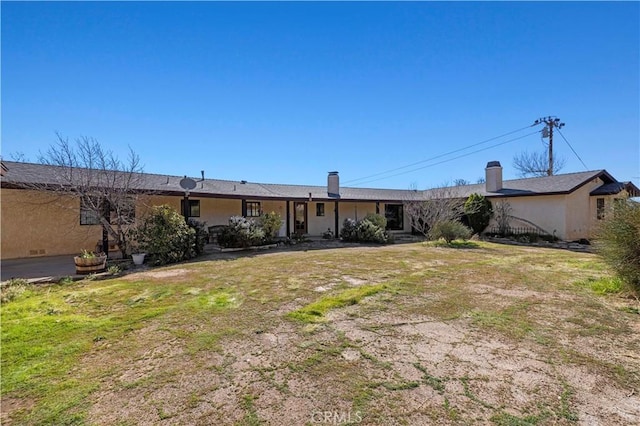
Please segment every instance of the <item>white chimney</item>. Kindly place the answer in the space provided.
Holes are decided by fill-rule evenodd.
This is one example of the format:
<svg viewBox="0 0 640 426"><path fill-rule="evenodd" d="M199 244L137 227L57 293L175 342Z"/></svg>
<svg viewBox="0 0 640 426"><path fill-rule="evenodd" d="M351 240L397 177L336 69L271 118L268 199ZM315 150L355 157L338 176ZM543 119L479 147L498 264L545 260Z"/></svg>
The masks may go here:
<svg viewBox="0 0 640 426"><path fill-rule="evenodd" d="M340 192L339 185L339 178L338 173L337 171L333 171L328 173L328 180L327 187L328 195L331 197L339 197Z"/></svg>
<svg viewBox="0 0 640 426"><path fill-rule="evenodd" d="M502 167L499 161L492 161L488 162L485 170L486 174L486 180L485 178L487 192L497 192L503 189Z"/></svg>

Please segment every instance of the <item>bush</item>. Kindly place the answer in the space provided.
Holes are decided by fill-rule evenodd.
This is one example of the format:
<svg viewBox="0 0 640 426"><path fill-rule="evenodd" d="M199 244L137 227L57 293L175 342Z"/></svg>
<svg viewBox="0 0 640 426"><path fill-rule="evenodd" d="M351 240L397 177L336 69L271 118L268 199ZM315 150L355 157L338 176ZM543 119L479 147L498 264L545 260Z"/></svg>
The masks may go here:
<svg viewBox="0 0 640 426"><path fill-rule="evenodd" d="M372 213L370 213L365 216L364 220L367 220L371 222L378 227L384 231L386 228L387 224L387 220L385 216L378 214Z"/></svg>
<svg viewBox="0 0 640 426"><path fill-rule="evenodd" d="M489 224L493 211L491 204L491 202L481 195L474 193L468 197L464 205L464 212L468 218L469 224L474 233L481 234Z"/></svg>
<svg viewBox="0 0 640 426"><path fill-rule="evenodd" d="M192 219L189 219L187 223L190 228L194 230L195 234L195 243L194 248L195 252L195 256L199 256L203 254L205 245L208 239L206 228L206 222L203 222Z"/></svg>
<svg viewBox="0 0 640 426"><path fill-rule="evenodd" d="M341 230L340 235L343 241L354 242L371 242L383 244L389 242L389 236L383 227L380 226L383 222L386 227L386 219L383 217L384 222L379 219L380 215L367 215L366 218L358 222L353 219L348 218L343 222L343 226ZM370 219L371 216L378 216L378 218L374 217L372 222Z"/></svg>
<svg viewBox="0 0 640 426"><path fill-rule="evenodd" d="M640 293L640 204L627 201L616 205L612 213L606 217L600 226L596 234L595 245L599 253L621 279L637 293Z"/></svg>
<svg viewBox="0 0 640 426"><path fill-rule="evenodd" d="M245 248L254 245L260 245L265 239L265 231L252 220L241 216L232 216L229 220L229 224L227 227L223 228L218 237L218 241L221 246L227 248Z"/></svg>
<svg viewBox="0 0 640 426"><path fill-rule="evenodd" d="M280 214L272 211L272 212L264 214L260 219L260 225L264 232L266 242L272 242L277 236L280 229L282 225L282 220Z"/></svg>
<svg viewBox="0 0 640 426"><path fill-rule="evenodd" d="M159 265L178 262L196 256L196 231L187 224L182 216L171 207L166 205L152 207L151 212L136 229L135 235L137 243L142 251L146 252L152 264Z"/></svg>
<svg viewBox="0 0 640 426"><path fill-rule="evenodd" d="M343 241L352 242L357 242L357 232L356 234L357 223L354 219L346 218L343 223L343 226L340 232L340 237Z"/></svg>
<svg viewBox="0 0 640 426"><path fill-rule="evenodd" d="M429 233L430 238L434 240L443 239L449 244L452 241L457 239L468 240L472 234L472 230L461 223L462 222L451 220L447 220L436 223L431 229Z"/></svg>

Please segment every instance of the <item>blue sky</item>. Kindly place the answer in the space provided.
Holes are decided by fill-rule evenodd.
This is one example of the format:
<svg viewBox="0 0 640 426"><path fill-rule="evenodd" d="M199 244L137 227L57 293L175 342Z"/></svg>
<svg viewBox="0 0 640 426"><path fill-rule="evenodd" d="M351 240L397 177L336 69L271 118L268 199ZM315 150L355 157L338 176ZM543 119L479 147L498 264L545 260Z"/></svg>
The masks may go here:
<svg viewBox="0 0 640 426"><path fill-rule="evenodd" d="M538 127L525 128L542 116L555 115L567 123L562 133L590 170L605 168L617 178L640 184L640 3L634 2L361 3L71 2L2 2L2 157L9 160L19 152L32 162L55 141L55 131L67 137L90 136L124 157L129 145L141 156L146 172L196 176L204 169L208 178L324 185L328 171L339 170L342 184L372 175L376 176L354 182L360 186L386 188L431 187L458 179L476 182L488 161L500 160L506 179L518 177L511 161L517 152L544 150ZM586 170L562 138L556 135L553 150L567 161L562 173ZM518 129L523 130L458 153L385 174L380 173L445 154ZM470 154L438 165L432 163Z"/></svg>

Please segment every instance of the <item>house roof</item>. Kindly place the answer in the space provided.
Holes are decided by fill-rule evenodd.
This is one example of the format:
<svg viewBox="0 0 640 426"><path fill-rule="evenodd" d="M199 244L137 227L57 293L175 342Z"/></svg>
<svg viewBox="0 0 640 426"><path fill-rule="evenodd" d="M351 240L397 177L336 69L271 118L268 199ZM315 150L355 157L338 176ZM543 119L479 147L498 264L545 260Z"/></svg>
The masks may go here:
<svg viewBox="0 0 640 426"><path fill-rule="evenodd" d="M495 192L488 192L484 183L480 184L468 185L447 188L447 192L456 197L465 198L474 193L489 197L506 197L567 194L572 192L594 179L599 178L604 182L604 185L617 182L609 173L604 170L597 170L595 171L589 171L548 176L510 180L503 181L503 189ZM427 193L437 194L441 189L438 188L425 191Z"/></svg>
<svg viewBox="0 0 640 426"><path fill-rule="evenodd" d="M423 191L365 188L340 187L340 198L328 194L326 186L275 184L209 179L195 179L197 186L189 192L192 197L204 197L262 199L286 199L297 200L302 199L355 201L400 201L425 199L442 196L442 189L432 189ZM570 193L594 179L599 178L604 184L591 193L596 196L598 191L614 191L624 184L617 181L605 170L591 171L525 179L507 180L503 182L503 189L496 192L487 192L485 184L464 185L446 188L446 196L464 198L476 193L489 197L506 197L563 194ZM2 187L28 187L32 185L61 185L65 183L62 172L62 167L39 164L2 161L7 168L1 179ZM185 192L180 185L181 176L142 173L138 189L142 190L174 195L181 195ZM630 184L637 191L636 185Z"/></svg>
<svg viewBox="0 0 640 426"><path fill-rule="evenodd" d="M595 196L614 195L619 193L624 190L628 192L631 197L640 195L640 189L636 187L633 183L629 182L611 182L613 183L608 183L601 186L592 191L591 191L590 195Z"/></svg>

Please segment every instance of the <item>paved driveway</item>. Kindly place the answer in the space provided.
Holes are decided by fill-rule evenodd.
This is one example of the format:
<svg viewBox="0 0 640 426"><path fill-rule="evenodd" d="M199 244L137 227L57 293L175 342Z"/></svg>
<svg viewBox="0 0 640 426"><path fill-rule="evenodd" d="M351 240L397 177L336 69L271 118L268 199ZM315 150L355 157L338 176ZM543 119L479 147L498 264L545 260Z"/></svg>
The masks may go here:
<svg viewBox="0 0 640 426"><path fill-rule="evenodd" d="M39 279L48 279L67 276L75 276L75 267L72 255L63 255L61 256L35 257L18 259L4 260L0 263L0 271L1 281L5 281L14 278Z"/></svg>

